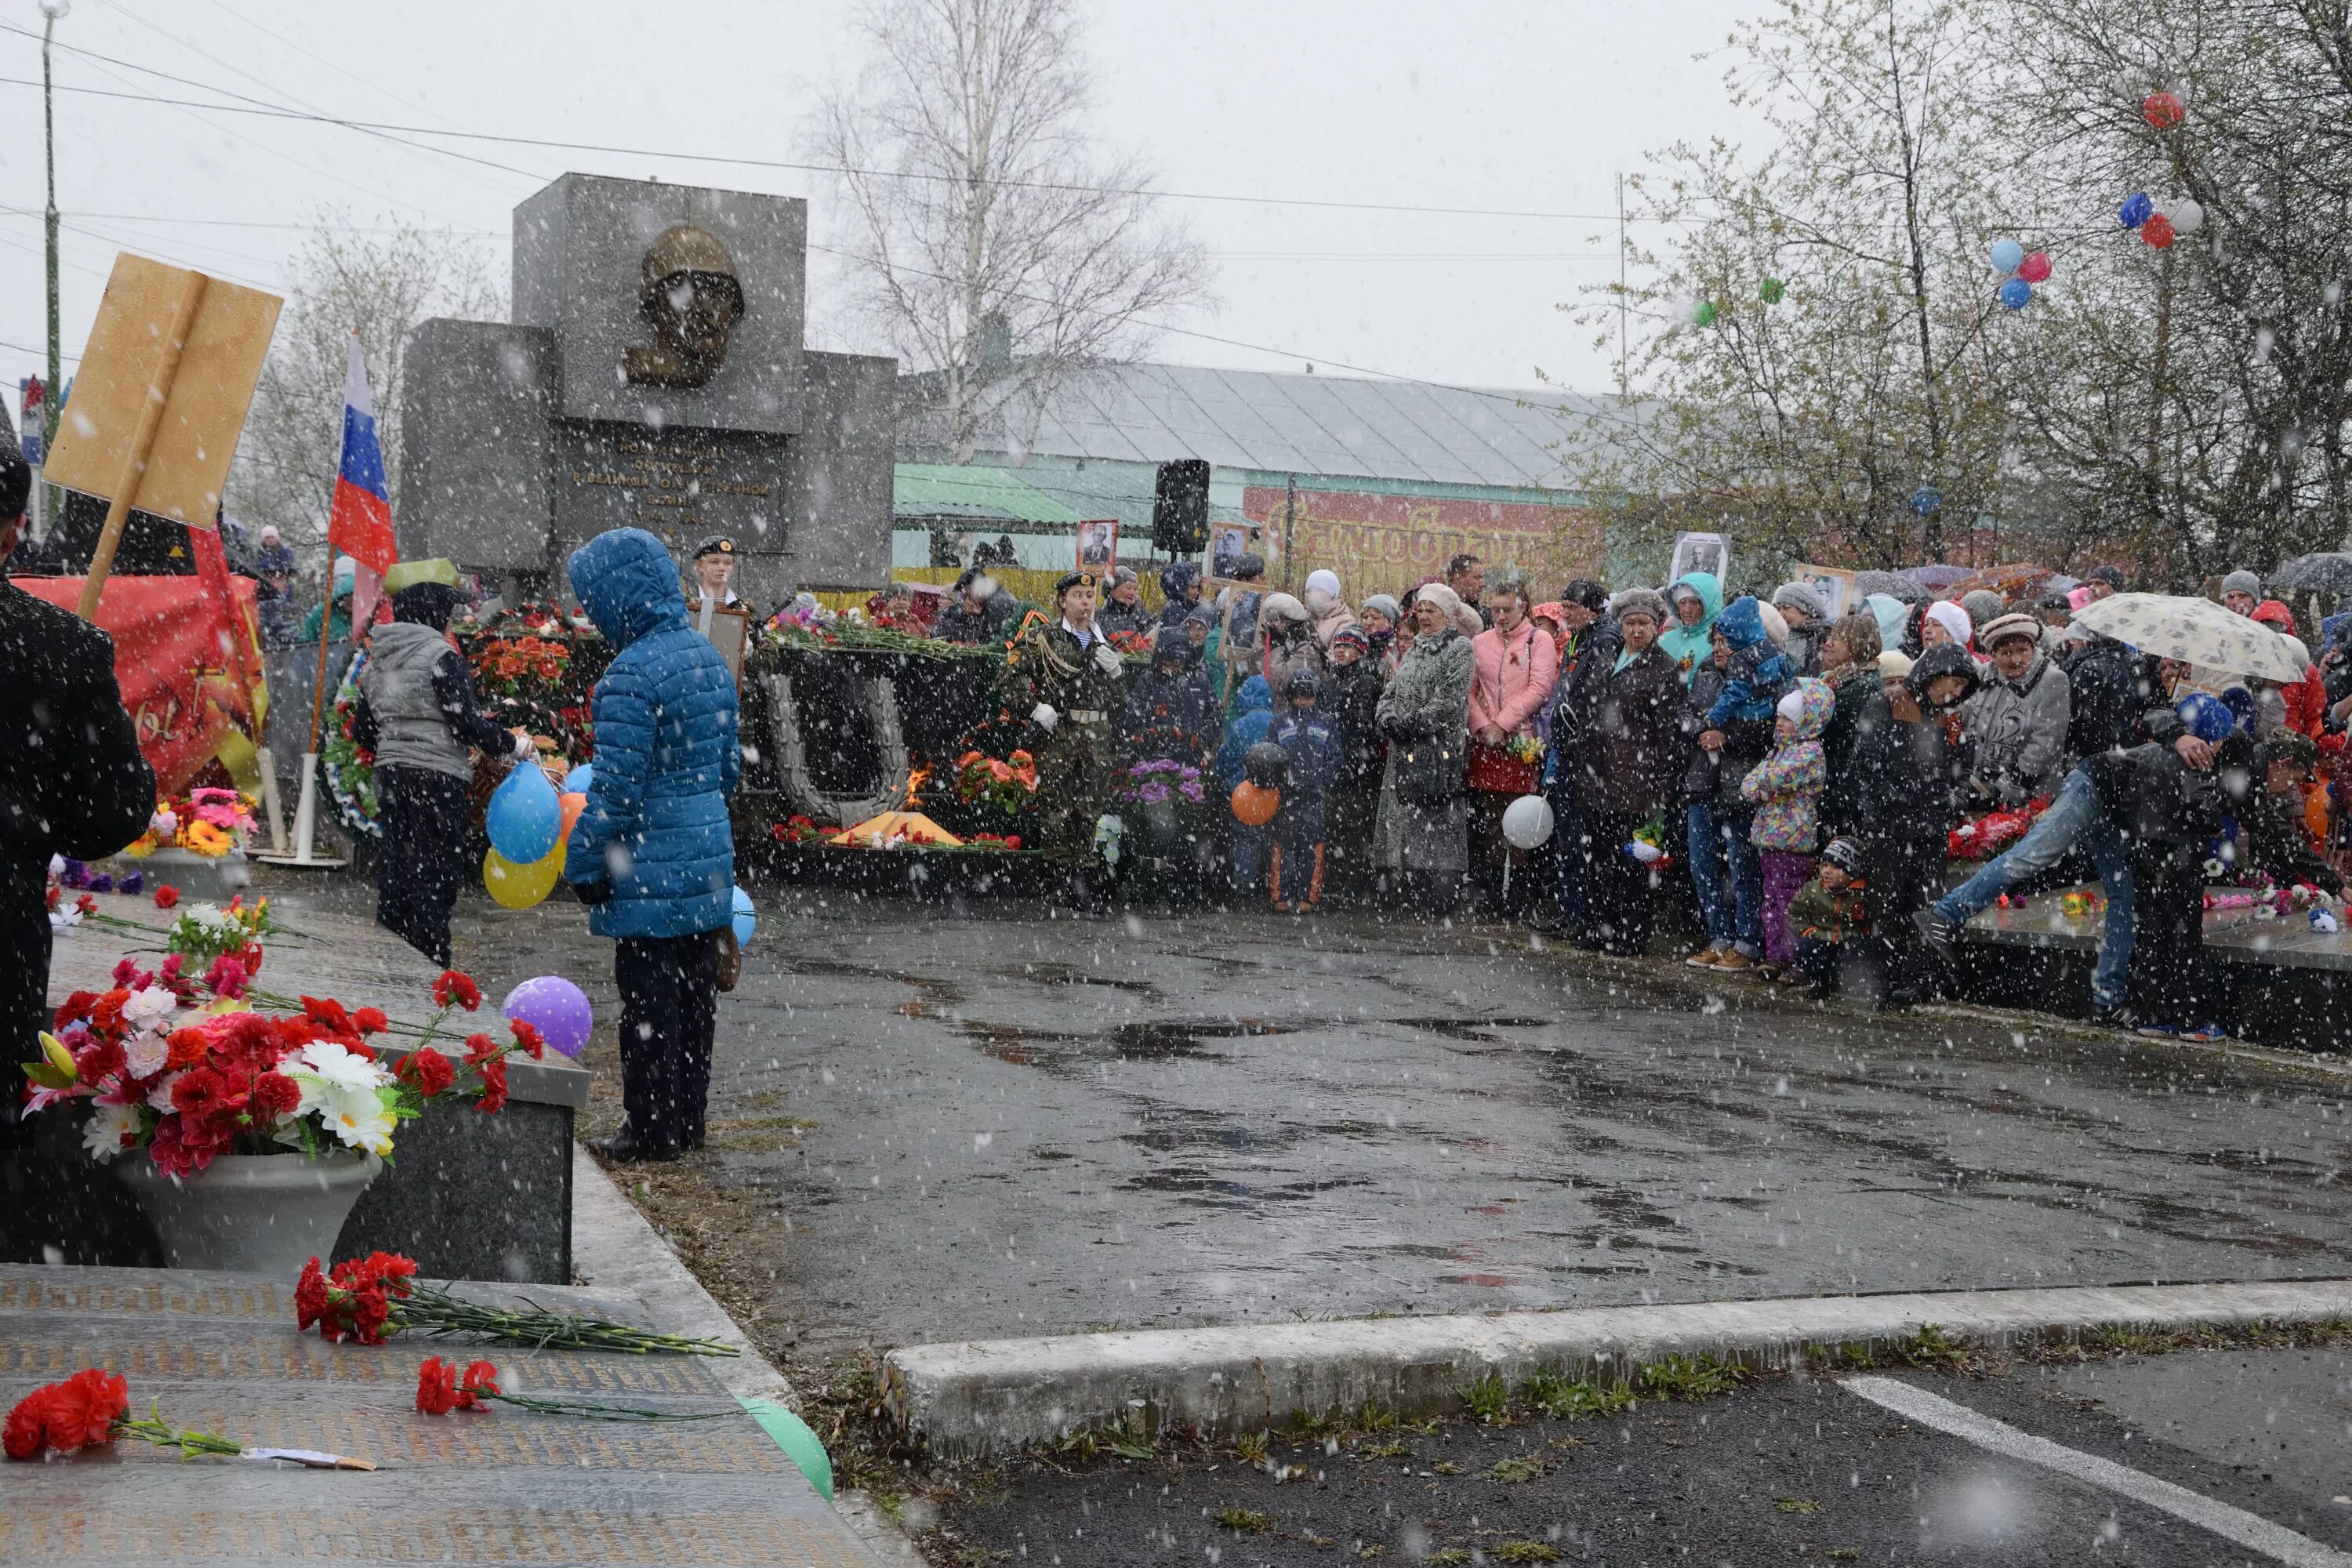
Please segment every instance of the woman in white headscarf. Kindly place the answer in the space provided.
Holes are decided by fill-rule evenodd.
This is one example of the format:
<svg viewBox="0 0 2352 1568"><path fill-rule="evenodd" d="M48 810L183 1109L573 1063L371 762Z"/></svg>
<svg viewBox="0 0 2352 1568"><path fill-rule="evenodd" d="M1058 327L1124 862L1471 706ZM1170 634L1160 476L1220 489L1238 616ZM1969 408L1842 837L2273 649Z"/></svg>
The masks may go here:
<svg viewBox="0 0 2352 1568"><path fill-rule="evenodd" d="M1308 574L1304 593L1304 600L1318 647L1327 655L1338 631L1354 621L1337 574L1328 570L1318 570Z"/></svg>

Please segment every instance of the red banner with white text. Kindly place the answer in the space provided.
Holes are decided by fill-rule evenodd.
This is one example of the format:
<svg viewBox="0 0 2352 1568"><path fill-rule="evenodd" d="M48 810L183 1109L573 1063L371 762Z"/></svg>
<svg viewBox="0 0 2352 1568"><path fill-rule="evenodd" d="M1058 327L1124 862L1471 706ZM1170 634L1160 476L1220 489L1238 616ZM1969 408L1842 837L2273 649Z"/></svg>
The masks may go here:
<svg viewBox="0 0 2352 1568"><path fill-rule="evenodd" d="M111 576L105 584L96 623L115 643L117 674L125 707L134 719L142 752L157 775L159 792L181 792L234 730L253 733L255 721L247 699L259 661L253 644L257 585L248 578L207 574L196 576ZM83 579L16 577L13 584L71 613L78 602ZM237 624L247 628L242 649L224 616L223 592L234 602Z"/></svg>

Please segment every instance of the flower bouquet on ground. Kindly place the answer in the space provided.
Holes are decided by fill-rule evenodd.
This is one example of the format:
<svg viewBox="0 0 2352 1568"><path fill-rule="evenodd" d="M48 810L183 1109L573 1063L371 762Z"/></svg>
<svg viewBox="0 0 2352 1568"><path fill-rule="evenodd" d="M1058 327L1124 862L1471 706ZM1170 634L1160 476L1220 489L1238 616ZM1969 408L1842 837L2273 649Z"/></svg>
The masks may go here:
<svg viewBox="0 0 2352 1568"><path fill-rule="evenodd" d="M1136 762L1112 780L1110 797L1121 803L1146 805L1181 803L1200 805L1206 801L1206 791L1201 769L1176 759L1165 758Z"/></svg>
<svg viewBox="0 0 2352 1568"><path fill-rule="evenodd" d="M162 848L182 848L208 858L217 858L239 848L257 826L252 801L232 789L204 787L184 795L161 797L146 831L121 853L140 859Z"/></svg>
<svg viewBox="0 0 2352 1568"><path fill-rule="evenodd" d="M590 1315L556 1311L528 1304L520 1308L493 1306L464 1299L416 1279L416 1263L404 1256L376 1252L364 1258L347 1259L323 1270L314 1256L303 1268L294 1292L298 1329L316 1328L329 1341L379 1345L392 1335L412 1330L432 1337L465 1332L519 1345L644 1353L659 1352L735 1357L740 1349L723 1342L660 1332Z"/></svg>
<svg viewBox="0 0 2352 1568"><path fill-rule="evenodd" d="M1027 750L1014 750L1007 759L1000 760L972 749L959 756L955 763L957 799L967 805L989 805L1008 815L1016 814L1033 805L1037 784L1034 759Z"/></svg>
<svg viewBox="0 0 2352 1568"><path fill-rule="evenodd" d="M1988 859L2019 841L2050 804L2049 796L2036 797L2021 806L1991 811L1952 828L1948 838L1948 859L1968 861Z"/></svg>
<svg viewBox="0 0 2352 1568"><path fill-rule="evenodd" d="M307 1450L248 1447L223 1436L170 1426L152 1405L146 1419L131 1416L126 1379L96 1368L85 1368L63 1381L37 1388L11 1408L0 1436L0 1447L10 1460L29 1461L110 1446L123 1436L178 1450L184 1459L208 1454L266 1462L284 1460L312 1468L370 1471L375 1467L366 1460Z"/></svg>
<svg viewBox="0 0 2352 1568"><path fill-rule="evenodd" d="M771 829L772 838L780 843L795 846L820 842L839 829L819 824L808 816L796 814L783 822L773 824Z"/></svg>

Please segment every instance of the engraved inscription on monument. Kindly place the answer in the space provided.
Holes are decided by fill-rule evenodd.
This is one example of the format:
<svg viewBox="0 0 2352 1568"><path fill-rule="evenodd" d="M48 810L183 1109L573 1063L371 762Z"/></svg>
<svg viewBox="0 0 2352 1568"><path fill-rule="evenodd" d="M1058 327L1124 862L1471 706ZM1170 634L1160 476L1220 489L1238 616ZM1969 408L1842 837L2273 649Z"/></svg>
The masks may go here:
<svg viewBox="0 0 2352 1568"><path fill-rule="evenodd" d="M761 539L776 520L784 480L784 439L758 434L694 429L666 431L595 423L566 426L556 434L557 507L562 514L593 518L589 532L617 526L639 526L675 543L688 544L714 531Z"/></svg>

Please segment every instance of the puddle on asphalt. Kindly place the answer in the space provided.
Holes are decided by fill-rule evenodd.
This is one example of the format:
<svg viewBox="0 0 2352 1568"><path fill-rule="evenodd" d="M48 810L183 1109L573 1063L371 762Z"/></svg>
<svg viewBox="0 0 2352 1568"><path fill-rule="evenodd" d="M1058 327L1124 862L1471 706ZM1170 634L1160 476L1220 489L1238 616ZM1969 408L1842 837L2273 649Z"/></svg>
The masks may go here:
<svg viewBox="0 0 2352 1568"><path fill-rule="evenodd" d="M1342 1177L1265 1185L1239 1182L1198 1166L1166 1166L1144 1173L1121 1184L1123 1190L1178 1194L1179 1201L1201 1206L1233 1207L1255 1204L1307 1202L1328 1192L1371 1184L1367 1177Z"/></svg>
<svg viewBox="0 0 2352 1568"><path fill-rule="evenodd" d="M1225 1053L1205 1048L1205 1041L1288 1034L1293 1028L1252 1019L1184 1022L1157 1022L1120 1025L1099 1036L1034 1029L1023 1026L962 1019L955 1026L985 1054L1003 1062L1068 1073L1102 1060L1154 1061L1180 1059L1224 1060ZM901 1005L902 1013L923 1005L918 1003Z"/></svg>

